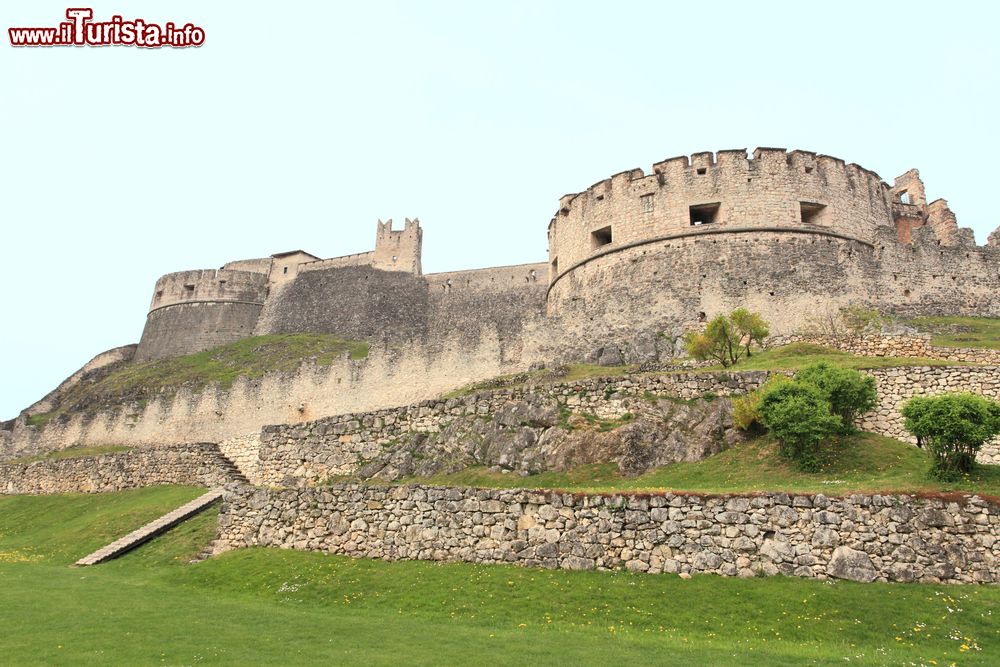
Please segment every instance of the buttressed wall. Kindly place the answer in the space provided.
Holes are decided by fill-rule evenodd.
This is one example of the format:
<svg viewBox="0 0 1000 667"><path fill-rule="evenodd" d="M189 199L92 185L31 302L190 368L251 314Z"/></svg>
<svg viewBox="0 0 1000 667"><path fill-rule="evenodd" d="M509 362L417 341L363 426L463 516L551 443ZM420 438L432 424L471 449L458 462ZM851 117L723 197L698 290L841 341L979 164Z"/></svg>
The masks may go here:
<svg viewBox="0 0 1000 667"><path fill-rule="evenodd" d="M700 153L656 163L650 176L639 169L619 173L577 194L564 196L549 226L549 272L548 315L558 316L569 329L582 329L598 322L609 331L664 327L669 323L696 322L742 305L761 312L777 332L794 331L820 308L835 308L851 304L867 305L890 311L1000 315L1000 255L994 247L976 247L970 230L962 230L942 199L928 205L916 170L903 174L891 188L876 173L839 159L803 151L761 148L749 160L744 150Z"/></svg>

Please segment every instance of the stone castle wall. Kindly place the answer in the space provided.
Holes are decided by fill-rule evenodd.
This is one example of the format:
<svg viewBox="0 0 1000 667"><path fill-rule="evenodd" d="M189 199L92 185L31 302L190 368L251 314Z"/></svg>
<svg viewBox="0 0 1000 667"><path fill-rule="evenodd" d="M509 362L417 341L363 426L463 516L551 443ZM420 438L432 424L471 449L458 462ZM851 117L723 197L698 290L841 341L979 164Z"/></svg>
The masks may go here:
<svg viewBox="0 0 1000 667"><path fill-rule="evenodd" d="M763 574L782 574L821 579L842 578L863 581L980 583L997 582L1000 551L1000 507L975 497L957 502L901 496L856 496L840 499L816 495L763 494L749 497L715 497L671 494L647 496L585 495L519 490L494 490L409 486L334 485L327 488L268 490L230 485L219 517L219 543L222 550L260 545L319 551L369 558L504 563L555 569L625 569L651 573L706 573L747 577Z"/></svg>
<svg viewBox="0 0 1000 667"><path fill-rule="evenodd" d="M184 388L174 395L160 395L143 404L131 403L93 414L79 413L64 419L52 419L42 427L27 426L23 419L7 424L12 430L0 430L0 461L78 445L123 444L133 446L157 445L167 442L219 442L258 431L267 424L297 424L327 416L408 404L445 392L462 385L521 370L522 362L502 362L498 345L464 348L457 346L430 353L425 346L413 345L397 349L373 346L367 358L355 361L344 357L322 367L308 362L292 373L272 372L258 378L238 378L228 390L213 384L196 393Z"/></svg>
<svg viewBox="0 0 1000 667"><path fill-rule="evenodd" d="M0 465L0 494L97 493L168 484L215 487L234 481L233 475L227 473L217 448L211 443L131 450L87 457L37 461L28 463Z"/></svg>

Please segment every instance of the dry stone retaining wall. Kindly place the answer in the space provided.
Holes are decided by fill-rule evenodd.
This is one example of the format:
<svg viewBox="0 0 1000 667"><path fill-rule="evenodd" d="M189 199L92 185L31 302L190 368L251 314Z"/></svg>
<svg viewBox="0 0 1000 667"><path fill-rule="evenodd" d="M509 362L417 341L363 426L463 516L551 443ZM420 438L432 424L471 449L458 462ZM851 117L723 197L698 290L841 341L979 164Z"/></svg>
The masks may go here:
<svg viewBox="0 0 1000 667"><path fill-rule="evenodd" d="M492 490L413 486L336 485L326 488L269 490L230 485L220 517L220 550L262 545L393 560L468 561L578 570L623 568L650 573L713 573L732 577L783 574L822 579L831 577L865 581L981 583L998 581L1000 507L974 496L958 502L902 496L859 495L841 499L777 493L748 497L577 495L521 490Z"/></svg>
<svg viewBox="0 0 1000 667"><path fill-rule="evenodd" d="M0 494L98 493L166 484L218 487L234 480L217 449L212 443L167 447L139 449L87 457L37 461L29 463L0 465Z"/></svg>

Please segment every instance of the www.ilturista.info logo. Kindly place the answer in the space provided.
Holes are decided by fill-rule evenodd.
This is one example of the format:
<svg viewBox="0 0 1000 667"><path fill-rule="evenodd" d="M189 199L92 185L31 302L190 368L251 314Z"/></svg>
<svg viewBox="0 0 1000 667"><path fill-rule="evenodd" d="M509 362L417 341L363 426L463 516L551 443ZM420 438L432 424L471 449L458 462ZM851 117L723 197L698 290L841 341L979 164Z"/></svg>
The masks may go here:
<svg viewBox="0 0 1000 667"><path fill-rule="evenodd" d="M68 21L62 22L56 27L12 27L8 29L11 46L19 47L88 46L105 46L118 45L151 48L170 47L174 48L199 47L205 42L205 30L188 22L181 28L171 21L161 25L140 19L124 20L122 16L115 15L108 21L98 22L92 21L94 11L90 8L70 8L65 11Z"/></svg>

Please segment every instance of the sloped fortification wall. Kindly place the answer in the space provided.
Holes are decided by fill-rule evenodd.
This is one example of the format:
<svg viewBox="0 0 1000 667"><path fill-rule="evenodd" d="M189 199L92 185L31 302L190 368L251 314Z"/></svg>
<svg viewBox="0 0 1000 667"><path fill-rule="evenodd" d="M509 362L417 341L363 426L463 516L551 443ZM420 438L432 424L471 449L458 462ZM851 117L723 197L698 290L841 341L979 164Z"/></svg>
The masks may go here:
<svg viewBox="0 0 1000 667"><path fill-rule="evenodd" d="M22 464L0 464L0 494L92 493L105 492L167 484L217 487L234 480L225 471L216 446L209 444L195 444L118 452L89 457L38 461Z"/></svg>
<svg viewBox="0 0 1000 667"><path fill-rule="evenodd" d="M1000 507L974 497L961 503L901 496L853 496L843 499L803 495L769 494L747 497L576 495L518 490L494 490L409 486L398 487L335 485L325 489L257 490L242 486L228 487L219 523L221 549L263 545L392 560L468 561L578 570L623 568L650 573L705 573L749 577L759 573L874 581L978 583L997 582L1000 552Z"/></svg>

